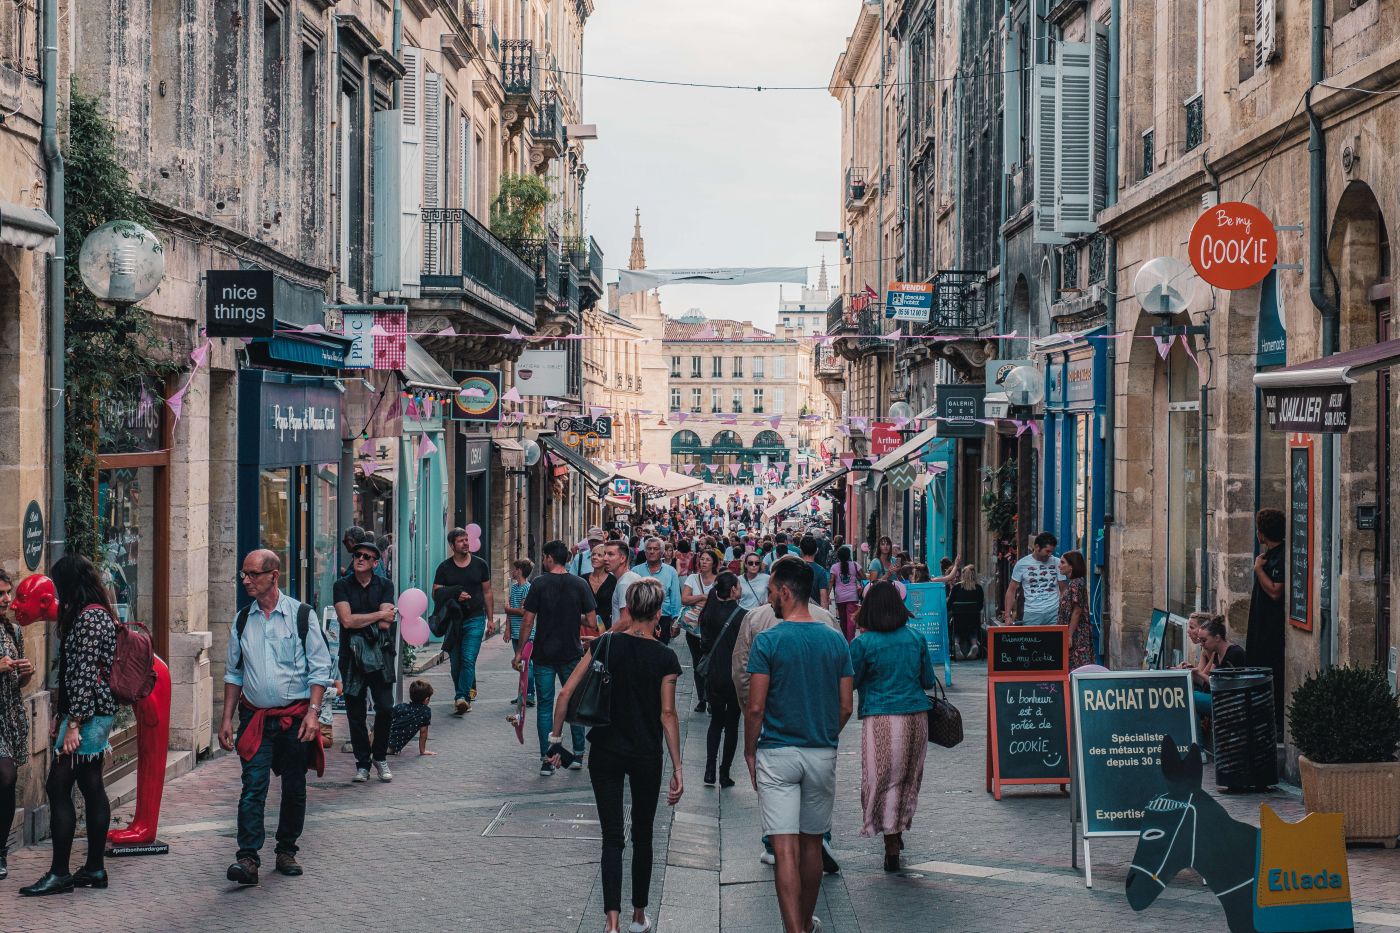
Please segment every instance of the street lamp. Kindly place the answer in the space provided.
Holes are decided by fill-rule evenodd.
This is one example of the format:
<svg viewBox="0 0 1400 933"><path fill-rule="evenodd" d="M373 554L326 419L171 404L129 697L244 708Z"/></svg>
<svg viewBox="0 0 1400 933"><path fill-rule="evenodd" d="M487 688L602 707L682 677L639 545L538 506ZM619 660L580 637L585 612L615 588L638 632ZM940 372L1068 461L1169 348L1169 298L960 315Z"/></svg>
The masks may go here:
<svg viewBox="0 0 1400 933"><path fill-rule="evenodd" d="M119 306L128 306L142 301L154 291L163 277L165 266L163 248L155 235L139 224L128 220L115 220L98 227L85 238L78 257L79 271L86 287L99 301Z"/></svg>

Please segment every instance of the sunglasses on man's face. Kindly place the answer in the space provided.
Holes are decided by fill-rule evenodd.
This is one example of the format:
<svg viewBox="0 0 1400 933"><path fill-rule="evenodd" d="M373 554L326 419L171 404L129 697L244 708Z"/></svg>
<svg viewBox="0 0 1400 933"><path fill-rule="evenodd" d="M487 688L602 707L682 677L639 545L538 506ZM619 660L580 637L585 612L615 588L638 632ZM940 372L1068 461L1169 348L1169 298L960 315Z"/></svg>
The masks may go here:
<svg viewBox="0 0 1400 933"><path fill-rule="evenodd" d="M354 560L363 560L372 562L378 559L377 556L366 552L359 552L354 555Z"/></svg>

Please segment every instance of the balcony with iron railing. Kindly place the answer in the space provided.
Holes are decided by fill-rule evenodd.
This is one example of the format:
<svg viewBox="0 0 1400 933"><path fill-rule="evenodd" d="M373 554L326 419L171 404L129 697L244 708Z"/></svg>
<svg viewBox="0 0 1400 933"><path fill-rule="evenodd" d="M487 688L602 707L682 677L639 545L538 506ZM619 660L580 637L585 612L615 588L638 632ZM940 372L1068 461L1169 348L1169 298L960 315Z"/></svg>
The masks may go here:
<svg viewBox="0 0 1400 933"><path fill-rule="evenodd" d="M581 302L586 307L594 304L605 296L604 273L604 254L596 239L589 237L587 247L587 266L579 266L580 276Z"/></svg>
<svg viewBox="0 0 1400 933"><path fill-rule="evenodd" d="M827 309L825 334L832 336L852 331L852 322L845 316L846 304L845 295L838 295L829 305Z"/></svg>
<svg viewBox="0 0 1400 933"><path fill-rule="evenodd" d="M879 306L872 306L855 314L855 331L858 338L855 342L855 347L858 354L869 353L891 345L891 341L885 339L885 335L895 328L894 321L887 322Z"/></svg>
<svg viewBox="0 0 1400 933"><path fill-rule="evenodd" d="M526 39L508 39L501 43L500 57L502 89L506 97L502 117L513 135L522 127L527 119L538 111L540 100L539 75L533 41Z"/></svg>
<svg viewBox="0 0 1400 933"><path fill-rule="evenodd" d="M915 333L922 335L975 336L993 323L987 297L986 273L977 271L951 270L938 273L930 279L934 287L933 304L928 323L916 325Z"/></svg>
<svg viewBox="0 0 1400 933"><path fill-rule="evenodd" d="M420 277L422 293L425 299L460 299L489 323L507 330L512 326L531 333L535 327L536 277L533 270L516 252L467 211L460 208L430 208L421 211L425 242L443 243L443 248L426 267Z"/></svg>
<svg viewBox="0 0 1400 933"><path fill-rule="evenodd" d="M558 158L564 153L566 145L563 110L555 91L544 91L540 96L539 107L533 126L534 148L532 157L536 170L542 172L547 168L551 160Z"/></svg>
<svg viewBox="0 0 1400 933"><path fill-rule="evenodd" d="M847 167L845 174L845 203L848 208L852 208L864 202L869 188L868 181L868 170L860 167Z"/></svg>

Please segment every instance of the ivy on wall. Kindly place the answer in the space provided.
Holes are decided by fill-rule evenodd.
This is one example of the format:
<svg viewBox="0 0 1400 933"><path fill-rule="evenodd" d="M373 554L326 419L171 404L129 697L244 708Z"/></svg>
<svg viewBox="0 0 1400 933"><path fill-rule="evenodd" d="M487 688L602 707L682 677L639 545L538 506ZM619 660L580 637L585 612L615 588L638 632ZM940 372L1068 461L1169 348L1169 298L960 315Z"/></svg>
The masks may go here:
<svg viewBox="0 0 1400 933"><path fill-rule="evenodd" d="M144 201L131 182L118 154L113 131L96 99L73 89L68 106L65 154L65 374L66 550L97 560L102 541L95 500L100 400L116 392L130 392L143 377L153 377L157 385L181 368L172 359L173 345L156 334L149 313L138 307L118 308L99 304L83 284L78 267L78 257L84 238L95 228L111 220L123 219L149 225L150 219Z"/></svg>

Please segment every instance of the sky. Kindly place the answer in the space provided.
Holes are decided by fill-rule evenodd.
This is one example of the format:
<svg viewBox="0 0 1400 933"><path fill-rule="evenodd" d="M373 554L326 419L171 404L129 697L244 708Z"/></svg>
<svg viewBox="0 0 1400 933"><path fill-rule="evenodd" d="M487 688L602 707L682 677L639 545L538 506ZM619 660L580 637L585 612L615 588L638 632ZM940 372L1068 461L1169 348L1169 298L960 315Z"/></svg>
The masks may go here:
<svg viewBox="0 0 1400 933"><path fill-rule="evenodd" d="M640 207L649 268L716 266L811 266L810 283L816 285L817 265L825 256L835 283L837 254L833 244L815 242L815 231L840 229L840 110L825 87L859 11L860 0L598 0L585 29L584 73L745 85L812 85L821 90L753 91L701 89L583 78L584 122L597 124L599 139L587 143L586 228L603 246L609 282L628 261L635 208ZM676 317L697 306L710 318L732 318L771 328L777 321L779 285L667 287L661 290L663 310ZM784 285L785 297L798 298L799 285Z"/></svg>

